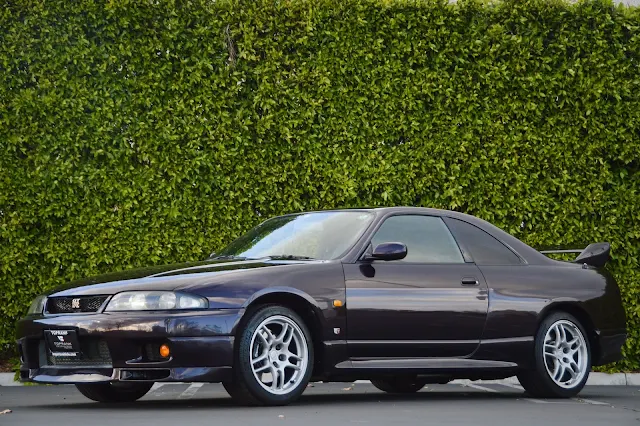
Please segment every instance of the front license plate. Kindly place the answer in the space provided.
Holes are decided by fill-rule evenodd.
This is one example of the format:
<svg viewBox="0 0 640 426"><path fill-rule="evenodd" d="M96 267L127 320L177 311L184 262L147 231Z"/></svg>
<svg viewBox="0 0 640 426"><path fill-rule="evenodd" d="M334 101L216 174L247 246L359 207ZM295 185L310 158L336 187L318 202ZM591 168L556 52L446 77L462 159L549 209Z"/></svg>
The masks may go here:
<svg viewBox="0 0 640 426"><path fill-rule="evenodd" d="M64 356L69 357L75 357L79 355L80 351L80 347L76 331L74 330L45 330L45 336L47 343L52 355L60 357Z"/></svg>

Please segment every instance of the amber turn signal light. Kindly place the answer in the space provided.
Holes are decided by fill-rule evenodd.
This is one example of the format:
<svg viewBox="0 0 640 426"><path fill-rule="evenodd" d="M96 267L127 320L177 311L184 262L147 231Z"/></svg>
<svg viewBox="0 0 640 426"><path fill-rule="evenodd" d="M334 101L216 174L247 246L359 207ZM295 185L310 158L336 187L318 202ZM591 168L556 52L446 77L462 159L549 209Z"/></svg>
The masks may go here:
<svg viewBox="0 0 640 426"><path fill-rule="evenodd" d="M162 344L159 349L159 352L160 356L164 358L168 358L170 355L170 349L168 345L164 344Z"/></svg>
<svg viewBox="0 0 640 426"><path fill-rule="evenodd" d="M343 302L340 300L333 300L333 306L336 307L341 307L343 306Z"/></svg>

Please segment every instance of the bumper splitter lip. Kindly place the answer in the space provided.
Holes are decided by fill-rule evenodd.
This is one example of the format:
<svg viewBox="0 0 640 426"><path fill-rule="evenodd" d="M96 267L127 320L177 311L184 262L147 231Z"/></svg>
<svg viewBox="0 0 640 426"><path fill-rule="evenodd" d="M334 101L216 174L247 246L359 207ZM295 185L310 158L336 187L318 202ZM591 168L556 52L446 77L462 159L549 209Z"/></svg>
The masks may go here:
<svg viewBox="0 0 640 426"><path fill-rule="evenodd" d="M209 367L191 367L166 369L158 368L107 368L99 366L94 368L73 369L69 368L44 368L25 370L21 370L21 381L48 384L68 384L91 383L122 382L220 382L231 379L231 366ZM167 371L167 377L148 379L140 378L145 373L158 373ZM137 373L133 375L137 379L127 379L132 377L131 373Z"/></svg>

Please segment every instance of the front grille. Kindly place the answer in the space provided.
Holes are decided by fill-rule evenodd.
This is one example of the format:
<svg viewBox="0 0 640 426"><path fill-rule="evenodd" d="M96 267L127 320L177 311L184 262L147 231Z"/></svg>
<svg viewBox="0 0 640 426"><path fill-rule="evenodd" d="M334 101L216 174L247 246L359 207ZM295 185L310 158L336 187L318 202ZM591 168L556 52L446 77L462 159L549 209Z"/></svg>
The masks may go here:
<svg viewBox="0 0 640 426"><path fill-rule="evenodd" d="M46 311L53 314L64 313L93 312L97 312L109 296L81 296L79 297L55 297L47 299L47 306Z"/></svg>
<svg viewBox="0 0 640 426"><path fill-rule="evenodd" d="M100 366L111 365L112 361L108 347L105 341L93 339L80 340L81 352L78 357L62 357L54 356L46 349L44 340L40 340L40 350L41 354L45 355L40 364L42 366Z"/></svg>

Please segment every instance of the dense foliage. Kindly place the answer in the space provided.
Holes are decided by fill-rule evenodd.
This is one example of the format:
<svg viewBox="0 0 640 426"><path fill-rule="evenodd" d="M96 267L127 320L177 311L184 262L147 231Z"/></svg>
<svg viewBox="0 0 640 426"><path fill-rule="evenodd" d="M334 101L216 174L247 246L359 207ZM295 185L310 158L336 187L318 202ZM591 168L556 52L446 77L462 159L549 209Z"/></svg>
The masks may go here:
<svg viewBox="0 0 640 426"><path fill-rule="evenodd" d="M585 1L574 4L552 1L457 2L418 0L239 0L217 1L114 0L42 1L3 1L0 19L0 346L13 344L13 322L24 313L33 295L75 278L138 266L200 259L268 216L294 211L351 206L410 205L456 209L485 218L534 246L581 246L594 241L612 241L614 259L610 266L623 289L631 337L625 350L627 359L615 369L637 369L640 365L640 272L640 12L603 1Z"/></svg>

